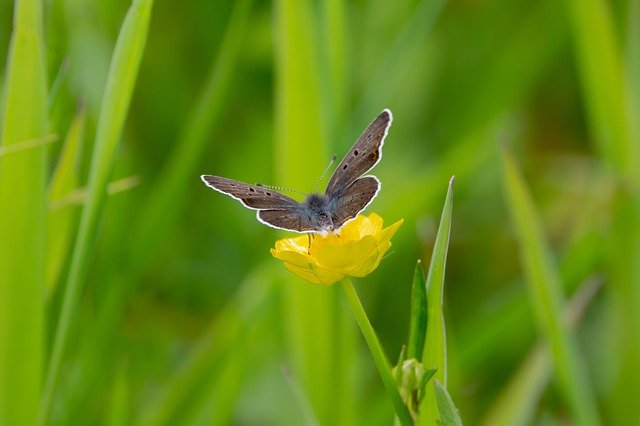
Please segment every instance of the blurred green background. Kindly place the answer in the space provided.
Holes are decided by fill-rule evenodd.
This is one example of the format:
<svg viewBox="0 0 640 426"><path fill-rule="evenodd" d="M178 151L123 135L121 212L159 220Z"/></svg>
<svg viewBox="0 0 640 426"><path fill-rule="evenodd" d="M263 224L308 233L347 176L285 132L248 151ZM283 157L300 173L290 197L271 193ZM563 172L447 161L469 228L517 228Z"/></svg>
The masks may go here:
<svg viewBox="0 0 640 426"><path fill-rule="evenodd" d="M179 2L60 0L0 0L0 61L2 148L0 157L0 424L323 424L391 424L394 413L363 340L337 286L319 288L292 276L268 252L276 240L288 234L258 224L252 212L204 186L198 176L204 173L310 191L333 154L341 156L383 107L395 114L382 161L374 170L384 187L367 212L378 212L388 225L404 217L391 252L374 273L355 282L366 309L391 360L395 360L407 338L411 281L416 258L428 265L449 178L456 174L452 232L447 265L444 305L447 333L449 391L466 424L629 424L640 420L635 394L640 383L640 0L418 0L380 1L304 0ZM574 315L575 368L585 381L585 395L576 402L563 383L570 366L560 364L544 350L546 311L560 317L563 309ZM532 221L518 224L518 202L508 191L511 164L532 203ZM550 284L552 304L541 311L533 282ZM585 401L593 412L584 419L575 413ZM526 237L527 224L535 224L533 240Z"/></svg>

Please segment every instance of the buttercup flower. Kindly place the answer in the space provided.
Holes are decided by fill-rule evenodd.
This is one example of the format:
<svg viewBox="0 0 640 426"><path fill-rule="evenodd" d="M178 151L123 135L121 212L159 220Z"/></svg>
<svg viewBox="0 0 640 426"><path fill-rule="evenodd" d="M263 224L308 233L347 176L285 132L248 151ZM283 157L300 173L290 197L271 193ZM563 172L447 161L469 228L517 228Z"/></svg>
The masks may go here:
<svg viewBox="0 0 640 426"><path fill-rule="evenodd" d="M337 233L324 236L320 235L313 235L310 240L308 235L303 235L298 237L278 240L271 252L274 257L284 262L286 268L297 275L310 282L317 284L331 285L345 276L364 277L377 268L382 258L391 246L390 240L402 223L403 219L383 229L383 219L378 215L373 213L368 216L360 215L342 227Z"/></svg>

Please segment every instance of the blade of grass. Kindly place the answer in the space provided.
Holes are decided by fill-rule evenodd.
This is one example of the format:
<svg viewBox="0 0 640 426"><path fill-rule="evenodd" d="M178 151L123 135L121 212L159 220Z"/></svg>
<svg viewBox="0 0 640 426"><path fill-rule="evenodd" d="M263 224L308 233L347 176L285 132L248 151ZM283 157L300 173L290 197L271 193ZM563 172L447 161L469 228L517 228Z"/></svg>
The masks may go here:
<svg viewBox="0 0 640 426"><path fill-rule="evenodd" d="M640 386L640 317L640 262L640 188L621 187L614 196L611 211L611 230L608 236L610 240L608 255L610 267L608 274L610 278L612 291L610 314L613 318L615 340L609 348L609 357L616 367L614 390L608 401L608 414L614 424L624 424L628 419L640 416L640 407L632 391Z"/></svg>
<svg viewBox="0 0 640 426"><path fill-rule="evenodd" d="M44 344L44 307L42 301L45 272L45 199L47 168L46 147L42 145L0 157L0 205L2 209L0 216L0 349L0 424L15 425L29 425L36 423L38 402L40 397ZM37 0L19 0L15 2L13 27L7 61L5 87L0 134L0 146L5 149L21 141L43 139L47 133L46 76L42 30L42 3Z"/></svg>
<svg viewBox="0 0 640 426"><path fill-rule="evenodd" d="M22 141L14 142L5 146L0 146L0 157L25 150L33 149L38 147L58 140L58 136L56 134L52 134L41 137Z"/></svg>
<svg viewBox="0 0 640 426"><path fill-rule="evenodd" d="M108 415L108 426L123 426L130 424L129 420L129 408L128 401L130 400L129 393L129 384L127 374L127 369L125 364L121 363L116 370L113 380L112 385L110 407Z"/></svg>
<svg viewBox="0 0 640 426"><path fill-rule="evenodd" d="M106 187L111 174L133 91L134 85L145 45L153 0L134 0L124 20L115 48L109 71L96 133L96 139L89 176L88 191L88 199L82 211L78 233L73 252L68 280L64 289L64 297L59 320L53 342L53 347L48 367L40 413L40 424L46 423L52 403L72 319L78 302L88 266L90 254L106 194Z"/></svg>
<svg viewBox="0 0 640 426"><path fill-rule="evenodd" d="M427 318L427 305L426 282L421 260L418 260L415 268L411 296L411 311L409 333L407 348L407 359L413 358L417 360L422 359L423 350L426 336Z"/></svg>
<svg viewBox="0 0 640 426"><path fill-rule="evenodd" d="M599 423L596 406L591 388L585 373L583 362L579 355L572 335L561 321L561 307L563 303L563 291L560 278L553 263L553 257L544 236L530 196L513 159L507 151L503 149L502 158L505 190L508 204L518 239L523 266L531 302L533 306L540 335L544 337L550 346L555 369L562 391L577 424L586 425L595 425Z"/></svg>
<svg viewBox="0 0 640 426"><path fill-rule="evenodd" d="M322 2L323 8L323 60L321 65L326 66L326 72L322 72L327 76L322 80L329 88L326 93L325 100L328 106L325 110L328 116L331 140L335 140L338 135L337 131L345 118L347 103L349 98L348 73L348 47L346 10L347 6L344 0L325 0Z"/></svg>
<svg viewBox="0 0 640 426"><path fill-rule="evenodd" d="M433 122L454 120L455 124L443 126L438 138L451 147L442 158L438 158L437 164L430 164L423 170L404 179L398 179L403 185L390 192L387 185L387 196L377 201L383 210L392 212L401 208L403 217L421 214L437 196L438 182L449 177L454 169L458 178L463 179L476 170L490 157L495 139L495 131L502 128L504 110L527 96L538 86L538 81L548 75L548 69L552 67L563 44L562 40L566 32L565 23L562 19L561 6L552 1L536 2L530 12L515 28L507 41L496 49L488 61L487 71L479 75L461 93L458 85L442 97L444 103L434 105ZM421 194L421 202L416 202L416 194ZM392 74L387 74L387 78L395 80ZM527 55L522 55L522 51L527 51ZM544 26L545 32L539 31Z"/></svg>
<svg viewBox="0 0 640 426"><path fill-rule="evenodd" d="M632 105L631 108L631 117L636 117L631 124L636 126L632 133L637 136L640 132L640 120L637 119L640 106L640 0L629 0L627 6L627 15L626 48L626 65L627 69L626 74L629 78L631 91L630 96Z"/></svg>
<svg viewBox="0 0 640 426"><path fill-rule="evenodd" d="M138 268L144 267L152 256L154 249L165 236L163 230L171 228L171 223L175 221L185 204L186 188L194 183L194 176L200 176L196 171L206 145L211 141L209 137L221 116L222 110L234 71L241 42L245 33L253 0L239 0L236 4L217 55L211 67L201 95L180 136L173 152L168 157L168 161L158 179L153 185L150 195L144 203L134 230L134 240L136 244L132 246L130 264Z"/></svg>
<svg viewBox="0 0 640 426"><path fill-rule="evenodd" d="M238 344L238 339L242 339L246 327L258 320L262 307L271 305L266 301L273 293L274 277L279 275L272 270L276 265L271 261L256 267L241 285L233 299L212 321L209 327L182 364L166 382L158 387L159 391L141 409L136 424L141 425L162 425L175 423L176 417L181 413L181 409L204 379L216 376L218 381L224 382L231 379L221 371L214 375L211 371L226 369L220 361L233 356ZM221 389L221 385L208 385L212 389ZM242 373L241 369L236 372Z"/></svg>
<svg viewBox="0 0 640 426"><path fill-rule="evenodd" d="M49 207L46 219L46 236L47 251L45 283L45 293L47 300L58 280L66 259L74 233L76 217L76 209L72 206L67 205L66 208L52 209L56 202L62 199L78 187L79 179L82 141L84 137L85 115L83 108L77 114L70 126L60 157L49 186L48 201Z"/></svg>
<svg viewBox="0 0 640 426"><path fill-rule="evenodd" d="M299 410L301 412L304 425L313 426L319 425L318 421L311 405L307 399L306 394L302 389L299 383L291 373L291 372L285 365L282 369L294 399Z"/></svg>
<svg viewBox="0 0 640 426"><path fill-rule="evenodd" d="M95 339L90 339L85 345L85 350L90 361L98 365L104 362L106 350L115 337L115 333L122 319L127 297L135 291L139 282L139 277L155 252L154 248L160 245L185 204L183 198L187 192L186 189L200 173L196 173L198 163L210 135L221 116L224 99L232 77L251 8L252 0L243 0L236 3L232 16L217 56L213 61L202 92L196 103L188 121L182 130L175 148L149 195L143 204L132 228L132 243L124 248L127 252L122 255L127 262L124 269L113 274L111 279L107 279L107 294L100 307L96 328L99 332ZM85 394L102 380L96 376L105 372L97 366L91 370L94 374L84 376L81 386L86 389Z"/></svg>
<svg viewBox="0 0 640 426"><path fill-rule="evenodd" d="M593 137L604 160L614 168L621 176L638 182L640 178L640 143L637 134L631 133L638 130L631 123L632 119L628 97L634 93L628 85L629 80L625 76L622 53L617 41L615 27L609 3L602 0L565 0L572 26L573 38L583 90L586 100L585 104Z"/></svg>
<svg viewBox="0 0 640 426"><path fill-rule="evenodd" d="M346 120L350 92L348 83L349 75L349 50L347 29L348 5L344 0L322 0L322 30L324 35L320 40L323 56L319 67L323 70L320 74L320 83L323 88L322 93L323 110L326 120L327 140L329 144L338 140L341 133L342 126ZM357 402L357 381L356 374L349 361L355 358L357 349L356 328L348 308L342 303L335 303L333 316L336 322L336 346L339 350L335 365L334 397L337 402L336 410L338 414L336 420L345 425L353 424L360 416Z"/></svg>
<svg viewBox="0 0 640 426"><path fill-rule="evenodd" d="M422 363L425 369L437 368L433 379L440 381L446 389L447 379L446 334L442 308L443 304L445 271L451 228L453 201L454 177L450 181L435 242L432 256L425 284L427 296L427 324L425 342L423 352ZM419 418L419 425L435 425L439 417L438 406L434 387L427 385L425 397L420 405Z"/></svg>
<svg viewBox="0 0 640 426"><path fill-rule="evenodd" d="M275 3L276 53L275 61L276 79L276 136L275 140L276 178L281 185L295 184L311 187L324 167L327 141L321 108L320 78L317 65L318 47L315 43L315 22L309 0L279 0ZM337 290L317 286L301 285L292 278L291 283L285 288L287 337L292 359L292 372L299 380L321 424L343 424L346 413L341 410L341 401L335 397L336 389L342 388L338 383L348 376L341 370L353 363L354 353L346 348L338 345L345 322L337 320L336 313L340 307Z"/></svg>
<svg viewBox="0 0 640 426"><path fill-rule="evenodd" d="M495 348L500 346L501 342L508 341L512 351L518 347L524 350L534 333L535 325L530 320L531 310L525 287L519 282L514 282L496 294L492 298L498 305L497 309L492 309L490 314L483 314L480 319L477 313L470 313L467 320L463 321L458 330L457 339L466 343L457 354L457 362L471 371L481 369L481 365L495 358ZM602 177L602 173L598 171L589 178L589 192L585 198L586 202L575 207L581 212L574 218L573 230L562 250L559 267L566 294L573 293L585 278L601 270L607 248L602 243L604 237L602 224L593 218L602 216L602 212L607 211L609 195L600 196L610 192L609 186Z"/></svg>
<svg viewBox="0 0 640 426"><path fill-rule="evenodd" d="M482 424L488 426L523 426L535 423L535 411L539 404L543 391L548 385L551 378L552 370L551 357L548 346L541 342L534 347L513 376L483 419ZM572 329L576 327L590 303L593 299L601 285L600 281L591 279L580 286L563 310L563 322Z"/></svg>
<svg viewBox="0 0 640 426"><path fill-rule="evenodd" d="M416 8L410 19L400 32L391 49L382 59L374 77L370 81L354 115L354 120L363 121L368 115L372 108L379 109L381 101L387 104L387 100L391 98L398 88L392 82L402 83L403 75L417 56L423 53L421 49L431 31L445 4L446 0L423 0Z"/></svg>

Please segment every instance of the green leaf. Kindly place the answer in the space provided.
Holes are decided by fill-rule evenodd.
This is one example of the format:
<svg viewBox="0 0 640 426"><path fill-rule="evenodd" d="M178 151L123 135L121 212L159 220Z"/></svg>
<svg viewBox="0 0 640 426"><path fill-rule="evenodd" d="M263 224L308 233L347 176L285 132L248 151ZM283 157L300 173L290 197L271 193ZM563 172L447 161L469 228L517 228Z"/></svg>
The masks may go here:
<svg viewBox="0 0 640 426"><path fill-rule="evenodd" d="M427 305L426 282L421 260L418 260L415 268L412 286L411 297L411 311L407 354L407 358L414 358L418 360L422 359L422 355L426 336L427 318Z"/></svg>
<svg viewBox="0 0 640 426"><path fill-rule="evenodd" d="M14 4L14 19L5 75L0 136L0 147L5 154L0 157L0 380L0 425L32 425L36 423L38 402L40 398L44 345L44 316L43 295L45 271L45 221L47 164L46 147L39 143L25 149L10 150L28 141L45 140L47 131L46 94L46 72L44 60L44 44L42 34L42 2L35 0L17 0Z"/></svg>
<svg viewBox="0 0 640 426"><path fill-rule="evenodd" d="M425 369L437 368L434 377L446 384L447 380L446 337L442 305L446 262L452 219L454 177L450 181L442 213L433 253L426 282L427 294L427 328L422 363ZM437 404L435 390L428 385L425 397L420 406L419 414L419 424L424 425L433 425L437 418Z"/></svg>
<svg viewBox="0 0 640 426"><path fill-rule="evenodd" d="M448 392L438 380L434 380L434 386L438 409L440 417L438 424L448 426L462 426L462 422L460 418L458 410L455 406Z"/></svg>
<svg viewBox="0 0 640 426"><path fill-rule="evenodd" d="M128 111L146 40L153 0L134 0L123 23L115 48L109 71L96 133L96 140L89 175L87 199L82 212L77 236L72 257L68 280L64 289L63 303L57 328L54 335L53 346L47 372L40 415L41 424L46 422L49 415L71 324L80 296L88 265L93 244L106 195L107 185L110 179L124 124Z"/></svg>
<svg viewBox="0 0 640 426"><path fill-rule="evenodd" d="M507 202L515 228L520 248L520 254L528 287L530 300L535 312L539 334L545 338L550 346L556 373L562 390L573 414L576 423L586 425L599 424L592 391L586 375L582 359L579 355L572 335L561 320L561 309L563 298L561 280L554 264L552 253L546 241L530 195L512 157L507 151L503 150L503 169Z"/></svg>

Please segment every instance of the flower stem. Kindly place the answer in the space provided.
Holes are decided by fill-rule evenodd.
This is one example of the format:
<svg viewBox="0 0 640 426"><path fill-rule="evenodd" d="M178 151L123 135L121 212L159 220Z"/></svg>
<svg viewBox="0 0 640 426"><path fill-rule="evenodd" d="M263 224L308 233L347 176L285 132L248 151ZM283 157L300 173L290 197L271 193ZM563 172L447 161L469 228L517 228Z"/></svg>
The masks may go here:
<svg viewBox="0 0 640 426"><path fill-rule="evenodd" d="M344 277L341 281L341 286L348 301L352 311L368 345L373 358L390 399L394 407L397 416L403 426L410 426L414 424L413 420L409 412L400 395L396 381L392 375L391 366L388 359L366 314L351 280L349 277Z"/></svg>

